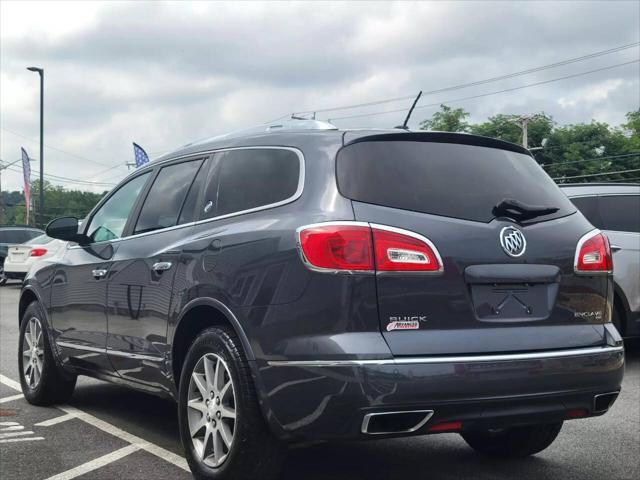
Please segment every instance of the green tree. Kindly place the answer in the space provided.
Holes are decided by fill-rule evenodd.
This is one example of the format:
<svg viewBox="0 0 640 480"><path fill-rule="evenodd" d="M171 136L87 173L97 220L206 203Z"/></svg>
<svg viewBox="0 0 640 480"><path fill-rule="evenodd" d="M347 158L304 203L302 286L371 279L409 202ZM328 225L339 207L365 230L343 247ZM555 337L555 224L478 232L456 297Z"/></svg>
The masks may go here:
<svg viewBox="0 0 640 480"><path fill-rule="evenodd" d="M544 150L536 153L536 159L545 166L547 171L553 178L572 177L579 177L583 175L594 175L606 172L628 170L639 167L638 157L630 156L634 151L631 137L619 128L612 128L608 123L591 121L591 123L570 125L555 128L548 138L548 142ZM619 174L606 175L568 179L568 181L603 181L620 180L633 175Z"/></svg>
<svg viewBox="0 0 640 480"><path fill-rule="evenodd" d="M431 118L423 121L420 125L421 129L426 130L452 132L466 132L469 126L465 119L470 115L463 108L454 109L444 104L440 106L440 111L433 114Z"/></svg>
<svg viewBox="0 0 640 480"><path fill-rule="evenodd" d="M75 216L80 219L84 218L95 205L107 192L97 193L75 190L68 190L61 186L55 185L45 181L44 186L45 209L42 221L43 226L54 218L62 216ZM2 192L4 221L8 224L24 224L26 220L25 198L22 192ZM31 182L31 204L32 208L29 221L30 225L35 225L38 219L39 205L39 193L40 185L38 180Z"/></svg>
<svg viewBox="0 0 640 480"><path fill-rule="evenodd" d="M496 138L518 144L522 144L522 129L515 121L518 116L512 115L499 114L490 118L485 122L469 126L469 132L478 135ZM548 138L554 126L553 118L545 114L541 114L532 118L528 125L528 143L530 147L537 147L542 145L543 139Z"/></svg>

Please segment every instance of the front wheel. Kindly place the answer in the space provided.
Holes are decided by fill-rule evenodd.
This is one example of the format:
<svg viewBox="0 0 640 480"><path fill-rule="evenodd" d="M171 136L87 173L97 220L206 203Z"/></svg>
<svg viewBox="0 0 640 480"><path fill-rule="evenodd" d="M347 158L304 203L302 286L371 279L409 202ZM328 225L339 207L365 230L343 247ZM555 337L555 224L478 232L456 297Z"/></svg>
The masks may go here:
<svg viewBox="0 0 640 480"><path fill-rule="evenodd" d="M187 460L196 479L236 480L261 479L267 480L277 476L285 451L283 446L269 431L259 407L249 367L238 338L232 330L221 327L205 329L194 341L187 354L180 379L179 404L179 422L181 437Z"/></svg>
<svg viewBox="0 0 640 480"><path fill-rule="evenodd" d="M47 405L64 402L72 395L76 382L76 376L62 371L55 361L47 333L45 329L44 316L39 304L34 301L27 308L22 318L19 336L18 361L21 387L23 394L29 403L36 405Z"/></svg>
<svg viewBox="0 0 640 480"><path fill-rule="evenodd" d="M547 448L557 438L562 426L562 422L518 427L496 430L486 430L463 433L462 436L469 446L481 453L490 456L512 458L524 457L535 454Z"/></svg>

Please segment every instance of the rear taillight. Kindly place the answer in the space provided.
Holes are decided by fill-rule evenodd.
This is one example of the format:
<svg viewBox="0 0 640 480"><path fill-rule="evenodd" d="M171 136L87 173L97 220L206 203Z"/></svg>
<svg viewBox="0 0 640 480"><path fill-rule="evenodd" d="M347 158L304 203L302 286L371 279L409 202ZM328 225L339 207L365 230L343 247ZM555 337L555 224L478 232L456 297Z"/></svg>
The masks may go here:
<svg viewBox="0 0 640 480"><path fill-rule="evenodd" d="M304 227L298 231L299 243L305 262L312 268L336 271L374 271L371 231L369 226L352 223L319 225Z"/></svg>
<svg viewBox="0 0 640 480"><path fill-rule="evenodd" d="M372 225L374 242L376 266L376 271L387 272L397 271L402 272L442 272L442 263L435 247L428 239L412 232L384 226Z"/></svg>
<svg viewBox="0 0 640 480"><path fill-rule="evenodd" d="M30 256L33 257L39 257L44 255L47 253L47 249L43 248L32 248L30 252Z"/></svg>
<svg viewBox="0 0 640 480"><path fill-rule="evenodd" d="M578 273L608 273L613 271L613 261L609 242L606 236L597 229L583 236L578 242L574 264L575 271Z"/></svg>
<svg viewBox="0 0 640 480"><path fill-rule="evenodd" d="M316 270L340 272L408 272L437 273L442 271L442 261L435 247L428 239L412 232L380 225L371 225L361 222L332 222L301 227L298 231L298 243L304 261L311 268Z"/></svg>

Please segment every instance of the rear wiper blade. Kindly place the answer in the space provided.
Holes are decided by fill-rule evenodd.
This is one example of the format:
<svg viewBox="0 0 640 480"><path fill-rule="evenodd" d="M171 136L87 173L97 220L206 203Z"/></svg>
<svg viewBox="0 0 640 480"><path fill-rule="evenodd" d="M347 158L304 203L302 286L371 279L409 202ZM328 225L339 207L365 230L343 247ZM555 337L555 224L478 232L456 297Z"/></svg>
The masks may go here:
<svg viewBox="0 0 640 480"><path fill-rule="evenodd" d="M518 221L523 221L550 214L557 212L560 209L556 207L529 205L514 199L505 198L492 208L492 212L494 216L506 216Z"/></svg>

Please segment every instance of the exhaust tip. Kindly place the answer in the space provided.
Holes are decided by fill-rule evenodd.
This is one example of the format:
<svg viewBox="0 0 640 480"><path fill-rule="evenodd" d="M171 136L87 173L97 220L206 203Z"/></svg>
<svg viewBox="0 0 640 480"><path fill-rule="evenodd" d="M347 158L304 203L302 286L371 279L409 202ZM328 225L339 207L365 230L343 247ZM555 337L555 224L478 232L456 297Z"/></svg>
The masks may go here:
<svg viewBox="0 0 640 480"><path fill-rule="evenodd" d="M361 433L369 435L382 435L410 433L417 431L428 422L434 414L434 410L415 410L411 411L403 411L381 412L369 413L364 416L361 428Z"/></svg>
<svg viewBox="0 0 640 480"><path fill-rule="evenodd" d="M619 395L620 391L611 392L595 395L593 401L593 413L603 413L608 411Z"/></svg>

